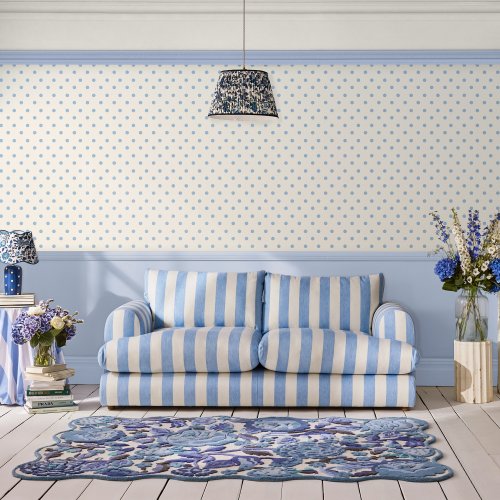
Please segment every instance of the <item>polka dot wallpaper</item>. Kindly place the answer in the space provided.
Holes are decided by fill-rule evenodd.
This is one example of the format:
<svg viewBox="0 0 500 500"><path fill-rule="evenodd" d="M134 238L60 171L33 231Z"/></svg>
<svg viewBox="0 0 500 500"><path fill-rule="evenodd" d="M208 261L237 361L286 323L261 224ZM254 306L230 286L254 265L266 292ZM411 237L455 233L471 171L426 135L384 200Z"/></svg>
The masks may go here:
<svg viewBox="0 0 500 500"><path fill-rule="evenodd" d="M500 67L483 65L268 66L280 115L279 119L235 121L206 118L220 66L60 65L5 65L0 68L0 228L33 230L39 250L172 250L421 251L435 247L428 215L429 210L447 211L451 206L478 207L489 215L500 205Z"/></svg>

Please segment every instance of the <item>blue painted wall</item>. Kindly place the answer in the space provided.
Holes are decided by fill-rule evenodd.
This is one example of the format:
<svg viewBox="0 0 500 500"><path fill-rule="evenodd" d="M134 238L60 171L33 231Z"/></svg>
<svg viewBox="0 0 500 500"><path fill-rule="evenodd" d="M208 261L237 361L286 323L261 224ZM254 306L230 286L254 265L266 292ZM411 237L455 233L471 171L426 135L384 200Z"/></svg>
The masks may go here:
<svg viewBox="0 0 500 500"><path fill-rule="evenodd" d="M417 346L422 356L418 379L420 385L442 384L450 386L453 382L454 293L441 291L439 282L433 275L434 260L421 253L321 253L282 252L228 253L94 252L41 252L41 262L35 266L25 266L25 291L36 291L38 299L54 298L57 304L79 311L85 322L76 338L65 348L70 363L77 368L76 382L85 383L97 382L100 371L94 358L102 342L104 321L111 310L129 300L141 297L143 293L143 273L149 267L164 269L246 271L263 269L274 272L297 274L326 275L330 274L345 275L383 272L386 278L384 300L400 302L414 317L417 330ZM490 298L490 339L496 340L497 299Z"/></svg>

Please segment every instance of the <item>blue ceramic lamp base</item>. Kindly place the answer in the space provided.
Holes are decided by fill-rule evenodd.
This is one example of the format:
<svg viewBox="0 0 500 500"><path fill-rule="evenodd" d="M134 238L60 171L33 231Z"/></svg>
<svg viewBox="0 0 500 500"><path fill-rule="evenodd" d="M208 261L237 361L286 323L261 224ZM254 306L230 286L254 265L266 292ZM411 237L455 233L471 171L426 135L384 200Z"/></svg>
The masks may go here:
<svg viewBox="0 0 500 500"><path fill-rule="evenodd" d="M22 292L22 268L17 265L7 265L4 269L4 293L7 295L20 295Z"/></svg>

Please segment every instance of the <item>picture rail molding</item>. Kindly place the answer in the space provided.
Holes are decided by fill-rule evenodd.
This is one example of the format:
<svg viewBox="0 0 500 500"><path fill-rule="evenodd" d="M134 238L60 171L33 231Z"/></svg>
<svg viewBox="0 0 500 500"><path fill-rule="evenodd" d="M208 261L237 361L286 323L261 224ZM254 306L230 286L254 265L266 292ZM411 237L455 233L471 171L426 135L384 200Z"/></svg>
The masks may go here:
<svg viewBox="0 0 500 500"><path fill-rule="evenodd" d="M330 261L334 262L339 261L349 262L364 261L430 261L437 260L440 256L430 255L425 252L370 252L362 251L358 252L272 251L268 252L256 251L164 251L38 251L40 261L168 261L219 261L223 262L232 261L315 261Z"/></svg>
<svg viewBox="0 0 500 500"><path fill-rule="evenodd" d="M365 65L388 64L500 64L500 50L288 50L251 50L247 52L247 64L281 65L304 64L310 65L351 64ZM65 65L76 64L90 64L179 65L193 65L213 64L228 65L241 64L241 51L204 50L0 50L0 64L61 64Z"/></svg>

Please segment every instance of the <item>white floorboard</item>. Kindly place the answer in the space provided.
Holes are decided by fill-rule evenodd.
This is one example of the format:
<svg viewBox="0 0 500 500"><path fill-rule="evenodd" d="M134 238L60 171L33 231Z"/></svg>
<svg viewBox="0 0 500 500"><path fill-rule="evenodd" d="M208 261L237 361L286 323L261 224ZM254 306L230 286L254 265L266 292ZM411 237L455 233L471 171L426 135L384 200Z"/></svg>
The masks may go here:
<svg viewBox="0 0 500 500"><path fill-rule="evenodd" d="M454 401L453 388L419 387L419 397L415 408L405 412L400 409L351 409L333 408L329 409L293 408L127 408L110 410L99 406L97 385L79 385L72 388L81 405L78 412L29 416L21 407L0 406L0 498L8 500L115 500L338 500L486 500L497 500L500 496L500 399L497 395L492 403L480 405L465 405ZM378 480L355 483L342 483L313 481L257 482L253 481L225 480L195 482L155 479L126 482L116 482L96 480L35 481L20 481L12 476L11 471L17 464L33 459L36 449L51 442L53 435L66 429L71 419L92 415L113 415L131 418L169 416L192 418L197 416L232 415L246 418L289 415L304 418L331 416L362 418L405 416L426 420L429 424L428 432L436 437L435 445L443 454L442 462L450 466L455 472L454 478L438 483L420 483Z"/></svg>
<svg viewBox="0 0 500 500"><path fill-rule="evenodd" d="M239 500L281 500L283 482L267 482L247 481L243 481ZM224 500L222 497L220 500Z"/></svg>
<svg viewBox="0 0 500 500"><path fill-rule="evenodd" d="M420 397L417 397L416 406L409 412L407 412L408 416L426 421L430 424L426 432L436 437L436 442L432 445L439 449L443 455L441 461L453 469L454 473L453 477L439 484L446 498L455 500L478 500L479 496L462 466L446 439L427 408ZM414 491L418 491L417 487Z"/></svg>
<svg viewBox="0 0 500 500"><path fill-rule="evenodd" d="M19 444L11 448L15 452L10 460L0 467L0 497L3 498L6 494L10 495L6 498L19 498L19 491L23 490L23 498L39 498L36 496L29 496L28 490L37 488L36 491L40 497L55 484L51 481L22 481L12 476L11 471L17 464L32 460L37 449L51 442L54 435L68 428L68 422L73 419L79 417L88 416L95 412L100 406L98 399L97 386L93 386L94 391L87 395L83 401L80 401L89 390L92 391L92 388L81 390L75 387L75 400L80 403L80 407L79 411L70 413L57 413L51 414L59 417L51 426L47 427L43 425L35 432L29 435L31 438L26 446L26 439L20 440ZM33 416L24 423L28 424L30 421L46 423L41 417L46 416L42 414ZM4 439L0 439L0 448L3 448Z"/></svg>
<svg viewBox="0 0 500 500"><path fill-rule="evenodd" d="M481 498L485 500L498 500L500 493L500 477L499 468L493 459L489 456L473 433L458 416L441 393L438 388L419 388L419 394L453 451L456 455Z"/></svg>

